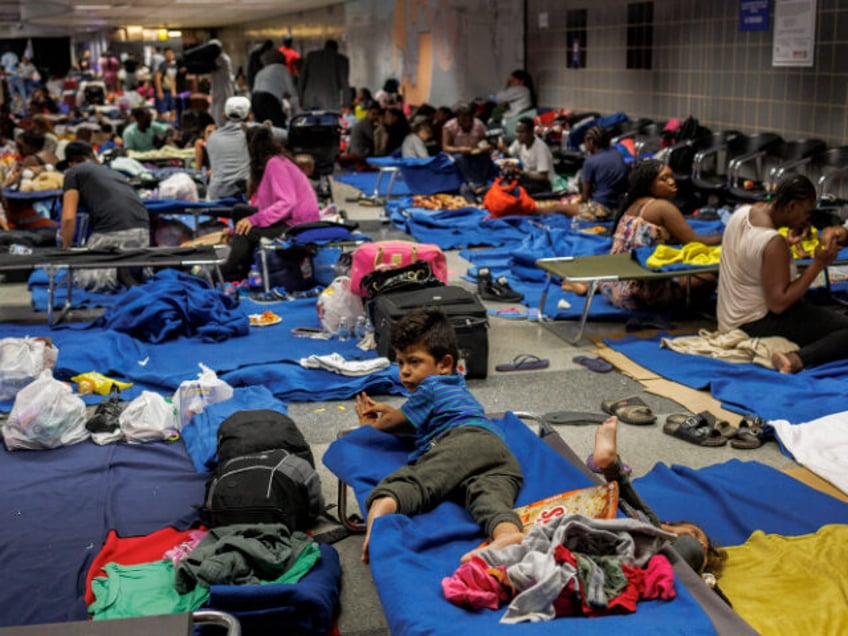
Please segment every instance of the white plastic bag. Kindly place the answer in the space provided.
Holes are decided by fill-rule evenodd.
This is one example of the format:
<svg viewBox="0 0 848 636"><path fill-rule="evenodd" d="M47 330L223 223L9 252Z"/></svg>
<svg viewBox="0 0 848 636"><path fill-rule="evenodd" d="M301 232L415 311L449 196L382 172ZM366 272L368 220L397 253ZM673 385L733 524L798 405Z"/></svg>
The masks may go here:
<svg viewBox="0 0 848 636"><path fill-rule="evenodd" d="M168 177L159 183L159 197L165 199L174 199L192 202L197 202L199 197L197 186L189 175L182 172L178 172Z"/></svg>
<svg viewBox="0 0 848 636"><path fill-rule="evenodd" d="M320 293L316 306L320 323L325 331L333 334L337 333L342 318L346 320L348 330L352 331L358 317L365 314L362 299L351 292L351 279L347 276L341 276L334 279L332 283Z"/></svg>
<svg viewBox="0 0 848 636"><path fill-rule="evenodd" d="M74 395L68 385L53 378L51 369L46 369L39 374L38 378L19 391L8 419L1 427L5 444L8 450L25 449L47 449L76 444L88 438L90 434L85 427L87 417L85 404L78 396Z"/></svg>
<svg viewBox="0 0 848 636"><path fill-rule="evenodd" d="M174 405L170 403L161 395L148 391L144 391L128 404L119 417L119 422L121 431L128 442L147 442L177 437L181 428Z"/></svg>
<svg viewBox="0 0 848 636"><path fill-rule="evenodd" d="M31 383L45 369L52 369L55 365L58 355L58 349L48 341L27 337L22 338L6 338L0 339L0 400L8 400L13 399L20 389Z"/></svg>
<svg viewBox="0 0 848 636"><path fill-rule="evenodd" d="M196 380L185 381L181 383L173 398L173 403L179 418L180 430L189 422L194 415L203 411L206 406L229 399L233 394L233 388L224 381L219 379L213 370L200 363L201 372Z"/></svg>

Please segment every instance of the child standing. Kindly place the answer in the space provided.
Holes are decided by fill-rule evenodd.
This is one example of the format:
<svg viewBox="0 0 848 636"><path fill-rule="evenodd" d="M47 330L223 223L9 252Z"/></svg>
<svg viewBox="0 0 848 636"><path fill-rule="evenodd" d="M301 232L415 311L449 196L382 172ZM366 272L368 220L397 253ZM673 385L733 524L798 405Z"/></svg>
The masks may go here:
<svg viewBox="0 0 848 636"><path fill-rule="evenodd" d="M491 540L490 547L499 548L522 542L522 523L512 508L523 480L518 462L504 441L502 433L493 422L486 418L482 407L467 389L463 376L455 373L459 352L455 333L444 311L432 307L411 310L392 326L390 340L399 367L401 383L413 394L400 409L374 401L364 393L356 397L356 409L360 423L385 431L399 432L405 429L415 431L416 443L408 464L383 479L367 497L367 527L362 557L368 563L369 544L374 520L384 515L396 513L411 515L429 510L453 495L461 495L465 507ZM463 562L471 557L469 553L462 557Z"/></svg>

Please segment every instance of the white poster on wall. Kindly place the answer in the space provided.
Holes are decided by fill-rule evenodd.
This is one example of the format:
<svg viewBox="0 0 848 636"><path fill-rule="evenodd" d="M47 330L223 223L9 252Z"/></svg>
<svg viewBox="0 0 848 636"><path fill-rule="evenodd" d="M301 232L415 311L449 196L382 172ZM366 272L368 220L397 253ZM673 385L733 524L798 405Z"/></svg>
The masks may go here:
<svg viewBox="0 0 848 636"><path fill-rule="evenodd" d="M816 0L775 0L774 36L773 47L773 66L790 67L812 67L814 60Z"/></svg>

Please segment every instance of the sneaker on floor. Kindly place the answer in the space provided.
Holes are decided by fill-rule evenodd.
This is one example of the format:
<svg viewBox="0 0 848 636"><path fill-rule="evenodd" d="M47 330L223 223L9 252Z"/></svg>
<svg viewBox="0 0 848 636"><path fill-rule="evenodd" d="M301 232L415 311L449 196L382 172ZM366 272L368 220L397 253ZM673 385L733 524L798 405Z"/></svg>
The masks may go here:
<svg viewBox="0 0 848 636"><path fill-rule="evenodd" d="M492 277L489 268L481 268L478 272L477 283L478 293L482 299L503 302L508 302L513 303L523 301L524 295L511 288L505 277L499 277L496 281Z"/></svg>

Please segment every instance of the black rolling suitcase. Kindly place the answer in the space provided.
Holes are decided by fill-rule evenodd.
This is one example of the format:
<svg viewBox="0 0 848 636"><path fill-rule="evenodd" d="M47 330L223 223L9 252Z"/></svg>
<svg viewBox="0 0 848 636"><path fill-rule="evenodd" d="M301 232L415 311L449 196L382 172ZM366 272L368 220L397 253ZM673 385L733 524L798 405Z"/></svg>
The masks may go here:
<svg viewBox="0 0 848 636"><path fill-rule="evenodd" d="M374 327L378 353L384 356L393 357L389 342L390 328L394 321L413 308L425 306L437 306L444 310L451 321L457 334L461 361L464 361L466 378L486 378L488 366L488 320L486 310L476 295L462 287L449 285L410 291L380 294L369 302L369 310Z"/></svg>

